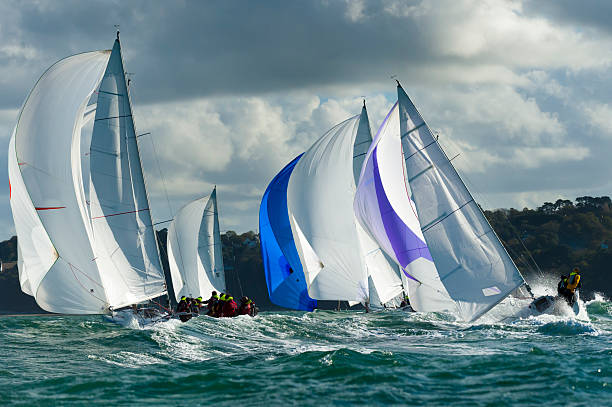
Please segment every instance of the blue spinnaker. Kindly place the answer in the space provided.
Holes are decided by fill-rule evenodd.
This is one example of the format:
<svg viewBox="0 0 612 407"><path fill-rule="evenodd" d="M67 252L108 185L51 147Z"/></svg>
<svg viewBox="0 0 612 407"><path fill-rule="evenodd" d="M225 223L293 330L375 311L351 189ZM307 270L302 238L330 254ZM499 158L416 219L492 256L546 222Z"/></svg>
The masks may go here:
<svg viewBox="0 0 612 407"><path fill-rule="evenodd" d="M317 302L308 296L307 287L303 270L293 237L287 209L287 188L290 176L301 155L300 155L279 172L268 186L263 196L260 208L259 218L261 250L269 296L271 301L275 304L286 308L311 311L317 306Z"/></svg>

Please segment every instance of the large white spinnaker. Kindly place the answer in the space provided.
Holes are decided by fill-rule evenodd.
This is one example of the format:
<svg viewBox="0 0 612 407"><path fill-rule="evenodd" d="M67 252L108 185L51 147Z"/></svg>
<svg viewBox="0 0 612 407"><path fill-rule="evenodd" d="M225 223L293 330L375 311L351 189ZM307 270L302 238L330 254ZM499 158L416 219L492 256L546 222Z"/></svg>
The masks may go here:
<svg viewBox="0 0 612 407"><path fill-rule="evenodd" d="M209 197L204 197L191 202L186 205L178 211L168 230L168 240L167 247L170 272L177 302L182 296L195 297L209 297L212 291L226 292L226 284L223 263L216 195L216 187Z"/></svg>
<svg viewBox="0 0 612 407"><path fill-rule="evenodd" d="M400 136L398 106L397 102L383 121L374 140L369 149L361 174L354 205L356 217L367 232L402 269L404 287L409 294L411 305L415 310L428 312L443 311L456 311L456 307L446 290L440 279L424 239L414 207L409 197L409 188L405 180L404 165Z"/></svg>
<svg viewBox="0 0 612 407"><path fill-rule="evenodd" d="M497 304L518 287L524 284L524 280L448 158L402 87L398 85L398 100L401 137L408 180L423 234L441 280L450 296L457 305L459 315L463 320L473 321Z"/></svg>
<svg viewBox="0 0 612 407"><path fill-rule="evenodd" d="M20 278L24 292L32 294L43 309L53 312L83 314L107 312L109 304L105 288L95 261L95 255L91 243L91 230L83 203L80 142L81 125L88 101L101 80L110 55L109 50L75 55L57 62L42 75L22 107L12 142L9 148L9 175L12 187L11 205L19 243L21 273Z"/></svg>
<svg viewBox="0 0 612 407"><path fill-rule="evenodd" d="M304 154L296 165L290 178L287 191L287 202L289 217L296 247L302 263L310 297L322 300L341 300L363 302L368 300L367 272L363 259L361 247L356 231L356 222L352 207L354 195L353 146L359 125L360 114L335 126L314 143Z"/></svg>
<svg viewBox="0 0 612 407"><path fill-rule="evenodd" d="M359 222L356 222L357 233L363 254L368 276L369 304L376 306L381 306L403 292L404 288L396 266L391 263L382 251L380 247L374 239L364 230ZM354 182L355 188L359 183L359 179L362 171L362 167L372 141L372 137L366 108L364 101L353 149L353 166Z"/></svg>
<svg viewBox="0 0 612 407"><path fill-rule="evenodd" d="M114 309L139 302L163 295L166 291L163 270L160 264L156 240L143 178L130 102L121 53L120 41L116 40L105 72L98 91L97 106L90 147L90 211L96 261L100 268L109 303Z"/></svg>

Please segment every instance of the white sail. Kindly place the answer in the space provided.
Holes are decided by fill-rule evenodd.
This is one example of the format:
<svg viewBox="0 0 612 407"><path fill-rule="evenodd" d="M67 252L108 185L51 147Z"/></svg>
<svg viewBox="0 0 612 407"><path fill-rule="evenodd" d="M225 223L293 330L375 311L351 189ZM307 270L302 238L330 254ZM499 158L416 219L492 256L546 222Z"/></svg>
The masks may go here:
<svg viewBox="0 0 612 407"><path fill-rule="evenodd" d="M90 212L96 261L103 272L102 276L109 303L116 308L136 303L165 294L165 281L158 254L142 173L134 125L119 43L116 39L105 73L98 90L97 106L90 147Z"/></svg>
<svg viewBox="0 0 612 407"><path fill-rule="evenodd" d="M177 301L183 296L194 297L202 296L208 298L213 290L219 293L226 291L225 275L224 271L217 205L215 188L209 197L200 198L186 205L178 211L168 230L168 241L167 246L171 277Z"/></svg>
<svg viewBox="0 0 612 407"><path fill-rule="evenodd" d="M367 273L363 260L360 243L356 231L356 223L352 208L354 194L353 147L359 124L360 114L335 126L320 138L302 157L295 167L290 178L287 193L287 205L294 239L304 270L310 297L322 300L342 300L364 302L368 300Z"/></svg>
<svg viewBox="0 0 612 407"><path fill-rule="evenodd" d="M11 204L16 227L21 255L22 275L28 278L21 282L25 292L33 294L38 304L44 309L52 312L86 314L107 312L109 304L91 244L91 230L83 203L80 149L80 133L87 102L101 80L110 55L108 51L79 54L59 61L46 71L32 90L21 110L9 154L9 167L11 183L15 191Z"/></svg>
<svg viewBox="0 0 612 407"><path fill-rule="evenodd" d="M362 227L359 222L356 222L357 233L363 254L368 276L369 301L371 305L381 306L403 292L402 282L396 266L388 260L377 243ZM372 141L371 132L365 102L361 114L353 151L353 168L355 188L359 184L359 180L363 164Z"/></svg>
<svg viewBox="0 0 612 407"><path fill-rule="evenodd" d="M423 234L441 280L449 295L456 303L460 317L468 322L474 320L494 306L518 287L523 284L524 280L448 158L440 147L429 128L403 89L398 85L398 95L400 130L408 180Z"/></svg>
<svg viewBox="0 0 612 407"><path fill-rule="evenodd" d="M456 305L450 297L441 281L426 244L420 226L413 203L410 199L410 190L406 182L403 156L400 136L398 106L396 102L381 125L375 139L368 152L357 191L354 205L356 216L367 232L380 244L383 249L402 269L404 287L409 294L411 305L415 310L428 312L441 311L456 311Z"/></svg>

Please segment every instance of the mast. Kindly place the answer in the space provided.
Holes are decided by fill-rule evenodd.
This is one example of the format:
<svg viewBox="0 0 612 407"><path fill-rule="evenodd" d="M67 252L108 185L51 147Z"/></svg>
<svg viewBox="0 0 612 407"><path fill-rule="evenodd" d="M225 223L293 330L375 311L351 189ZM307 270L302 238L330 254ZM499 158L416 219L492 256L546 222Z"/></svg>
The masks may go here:
<svg viewBox="0 0 612 407"><path fill-rule="evenodd" d="M132 144L136 155L138 157L137 166L135 169L136 173L142 180L144 187L146 207L149 208L150 220L150 225L155 243L155 248L158 262L165 280L166 276L163 270L163 264L161 260L158 238L154 225L152 211L146 185L146 179L142 167L142 159L139 151L138 140L131 99L130 87L126 86L129 111L131 115L132 121L134 128L134 136ZM125 77L124 63L119 38L120 33L118 29L116 35L116 40L119 45L119 49L121 58L121 63L124 76ZM169 304L171 304L169 295L167 291L168 282L165 282L166 290L166 295L168 296ZM128 143L128 151L130 146Z"/></svg>

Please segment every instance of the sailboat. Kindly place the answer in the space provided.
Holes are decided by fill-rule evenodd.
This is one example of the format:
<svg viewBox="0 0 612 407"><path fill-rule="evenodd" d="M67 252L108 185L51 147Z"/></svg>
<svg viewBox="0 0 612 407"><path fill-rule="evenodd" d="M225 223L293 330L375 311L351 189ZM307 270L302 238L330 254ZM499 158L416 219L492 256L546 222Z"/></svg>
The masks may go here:
<svg viewBox="0 0 612 407"><path fill-rule="evenodd" d="M411 304L418 311L450 311L465 321L474 321L495 306L516 289L527 284L477 204L419 112L398 82L398 100L383 123L376 139L368 152L355 201L355 212L364 228L402 268L409 286Z"/></svg>
<svg viewBox="0 0 612 407"><path fill-rule="evenodd" d="M37 82L22 107L10 141L8 155L11 192L10 203L18 239L18 264L21 289L34 298L41 308L54 313L81 314L108 314L125 307L165 295L166 288L142 170L128 86L126 80L118 32L112 51L95 51L70 56L52 65ZM89 128L91 132L90 148L82 149L83 141Z"/></svg>
<svg viewBox="0 0 612 407"><path fill-rule="evenodd" d="M168 240L167 247L170 272L174 294L177 301L183 296L194 298L201 297L209 298L211 291L226 292L226 285L220 236L219 220L215 187L209 196L197 199L185 205L178 211L168 229Z"/></svg>
<svg viewBox="0 0 612 407"><path fill-rule="evenodd" d="M318 300L340 300L367 305L371 300L371 287L383 303L401 292L401 282L397 271L384 255L378 246L357 222L353 210L353 201L356 188L354 158L359 157L354 145L371 140L365 104L361 113L333 127L318 140L303 154L295 165L289 178L287 189L287 208L293 238L304 273L309 296ZM386 288L388 281L392 281L393 289Z"/></svg>

